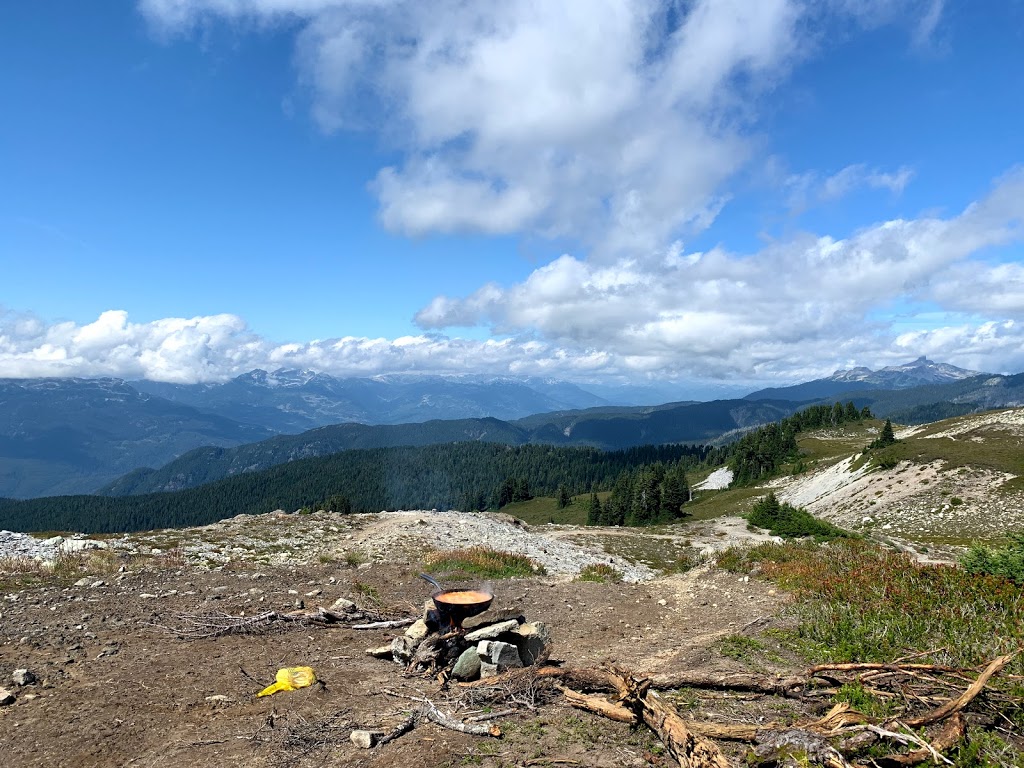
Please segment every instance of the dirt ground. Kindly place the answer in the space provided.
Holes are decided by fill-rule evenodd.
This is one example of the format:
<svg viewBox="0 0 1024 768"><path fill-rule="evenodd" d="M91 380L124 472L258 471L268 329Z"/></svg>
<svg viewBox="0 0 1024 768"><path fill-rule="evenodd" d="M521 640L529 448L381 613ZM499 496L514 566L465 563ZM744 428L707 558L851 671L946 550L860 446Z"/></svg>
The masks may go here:
<svg viewBox="0 0 1024 768"><path fill-rule="evenodd" d="M403 677L403 667L366 656L365 649L389 642L396 632L298 625L258 634L186 642L160 629L179 612L257 613L271 608L286 611L302 600L307 606L326 605L343 596L364 605L376 598L384 613L412 614L430 592L413 568L381 564L351 567L336 563L283 567L231 563L220 571L133 565L124 573L99 573L87 584L5 582L0 588L0 684L16 692L17 703L0 709L0 749L4 766L314 766L418 766L669 765L652 734L572 709L557 701L495 721L505 731L502 739L467 736L426 723L391 743L368 751L355 748L347 738L353 728L389 730L416 704L393 694L428 697L444 710L455 711L459 703L432 678ZM494 582L496 599L489 614L518 613L551 626L554 639L553 657L575 667L613 660L647 674L694 668L742 669L741 662L720 652L723 638L763 631L784 606L770 585L704 566L692 571L638 584L597 584L538 577ZM705 718L754 723L779 702L753 700L740 709L709 696L689 694L678 702ZM254 694L273 680L278 667L312 665L321 684L257 699ZM40 682L20 688L10 685L12 673L21 667L34 672ZM793 666L774 654L757 662L767 669Z"/></svg>

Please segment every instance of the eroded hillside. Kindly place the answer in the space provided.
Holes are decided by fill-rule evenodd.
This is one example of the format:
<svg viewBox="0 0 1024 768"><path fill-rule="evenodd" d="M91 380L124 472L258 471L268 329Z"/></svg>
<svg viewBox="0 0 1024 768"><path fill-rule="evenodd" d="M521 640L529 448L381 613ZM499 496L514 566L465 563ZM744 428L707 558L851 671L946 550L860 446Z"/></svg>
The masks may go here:
<svg viewBox="0 0 1024 768"><path fill-rule="evenodd" d="M916 545L964 545L973 540L996 540L1011 531L1024 529L1024 488L1019 481L1024 472L1024 409L1017 408L955 418L922 426L898 429L896 435L900 442L883 450L865 453L860 449L850 451L852 443L868 443L862 433L841 430L817 432L812 438L814 451L818 454L818 466L800 475L777 479L771 483L783 500L844 527Z"/></svg>

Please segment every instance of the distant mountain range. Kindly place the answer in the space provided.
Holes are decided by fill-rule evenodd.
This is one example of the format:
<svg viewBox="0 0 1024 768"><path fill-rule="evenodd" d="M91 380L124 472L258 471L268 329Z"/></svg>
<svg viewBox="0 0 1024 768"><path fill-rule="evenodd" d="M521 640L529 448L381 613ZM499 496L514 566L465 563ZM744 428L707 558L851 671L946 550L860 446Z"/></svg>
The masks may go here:
<svg viewBox="0 0 1024 768"><path fill-rule="evenodd" d="M828 377L786 387L762 389L746 395L744 399L755 400L773 399L801 401L814 401L864 390L892 390L905 389L927 385L948 383L982 375L982 373L942 363L936 363L923 356L912 362L904 365L886 367L876 371L863 367L837 371Z"/></svg>
<svg viewBox="0 0 1024 768"><path fill-rule="evenodd" d="M347 422L367 424L398 424L432 420L494 417L507 420L545 411L585 408L608 404L606 400L568 382L534 377L432 376L405 374L342 379L308 370L281 369L271 372L257 369L224 383L187 385L142 381L131 383L140 391L244 423L258 425L280 433L296 433L322 426Z"/></svg>
<svg viewBox="0 0 1024 768"><path fill-rule="evenodd" d="M469 441L521 444L585 445L611 449L676 442L722 443L755 426L784 417L810 402L849 400L902 422L917 422L1024 402L1024 377L980 374L924 359L875 371L859 368L791 387L761 390L742 399L617 407L573 384L550 379L465 376L386 376L363 379L339 379L305 370L253 371L223 384L181 385L101 379L0 380L0 496L18 497L95 492L122 494L187 487L297 459L350 449Z"/></svg>
<svg viewBox="0 0 1024 768"><path fill-rule="evenodd" d="M262 440L274 432L261 426L239 423L226 417L144 394L122 381L111 379L9 379L0 381L0 496L21 497L91 491L136 467L158 466L199 445L232 446Z"/></svg>

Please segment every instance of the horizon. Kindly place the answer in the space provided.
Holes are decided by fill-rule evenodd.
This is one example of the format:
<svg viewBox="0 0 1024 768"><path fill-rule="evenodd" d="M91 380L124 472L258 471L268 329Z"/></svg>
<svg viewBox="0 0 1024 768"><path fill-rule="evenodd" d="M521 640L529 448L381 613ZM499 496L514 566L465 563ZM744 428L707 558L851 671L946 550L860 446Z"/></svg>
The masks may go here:
<svg viewBox="0 0 1024 768"><path fill-rule="evenodd" d="M186 383L223 381L253 370L310 369L341 378L399 374L536 377L709 393L783 386L862 366L876 370L923 356L973 371L1024 371L1024 236L1024 83L1005 74L1024 69L1024 5L1005 5L980 15L964 2L905 0L888 4L698 1L686 8L655 3L477 4L448 0L427 11L403 0L367 6L340 0L143 0L114 7L45 0L0 8L0 39L10 91L0 142L6 184L0 187L0 378L101 377Z"/></svg>

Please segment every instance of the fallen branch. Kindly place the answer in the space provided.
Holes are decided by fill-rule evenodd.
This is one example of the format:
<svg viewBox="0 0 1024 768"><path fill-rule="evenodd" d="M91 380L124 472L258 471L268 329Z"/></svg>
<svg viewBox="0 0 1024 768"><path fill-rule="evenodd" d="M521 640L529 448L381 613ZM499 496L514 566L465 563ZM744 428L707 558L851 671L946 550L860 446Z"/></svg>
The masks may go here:
<svg viewBox="0 0 1024 768"><path fill-rule="evenodd" d="M959 712L949 718L942 729L927 747L912 751L905 754L893 754L877 760L878 764L882 766L912 766L930 759L934 759L935 755L949 750L963 739L966 733L966 721Z"/></svg>
<svg viewBox="0 0 1024 768"><path fill-rule="evenodd" d="M1021 650L998 657L992 661L975 681L958 697L927 714L904 721L907 726L914 728L934 723L962 710L983 690L989 679L1005 667Z"/></svg>
<svg viewBox="0 0 1024 768"><path fill-rule="evenodd" d="M913 670L920 671L955 672L962 671L958 669L942 665L919 663L900 663L862 662L852 662L848 663L831 663L812 666L807 674L812 677L821 672L830 671L857 671L880 670L894 672L909 671Z"/></svg>
<svg viewBox="0 0 1024 768"><path fill-rule="evenodd" d="M469 735L488 736L499 738L503 735L499 726L493 725L487 726L464 723L441 711L428 699L423 698L421 713L429 720L448 729Z"/></svg>
<svg viewBox="0 0 1024 768"><path fill-rule="evenodd" d="M404 619L379 621L363 624L351 625L347 628L355 630L371 630L399 628L411 625L416 621L414 618L408 618Z"/></svg>
<svg viewBox="0 0 1024 768"><path fill-rule="evenodd" d="M382 745L388 743L398 738L413 729L417 724L419 717L419 712L410 715L406 720L377 740L376 745Z"/></svg>
<svg viewBox="0 0 1024 768"><path fill-rule="evenodd" d="M491 720L512 715L520 713L518 709L506 709L505 710L478 715L465 718L465 722L475 723L476 722L482 722Z"/></svg>

